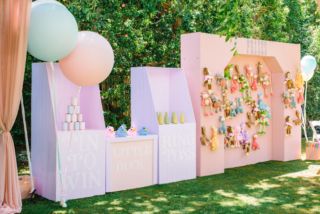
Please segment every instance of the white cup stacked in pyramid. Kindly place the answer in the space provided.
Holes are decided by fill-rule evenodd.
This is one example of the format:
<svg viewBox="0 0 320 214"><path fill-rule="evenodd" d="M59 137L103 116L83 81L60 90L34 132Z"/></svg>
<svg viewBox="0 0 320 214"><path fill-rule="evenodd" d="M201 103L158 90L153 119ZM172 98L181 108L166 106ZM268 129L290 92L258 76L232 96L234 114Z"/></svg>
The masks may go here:
<svg viewBox="0 0 320 214"><path fill-rule="evenodd" d="M71 103L72 104L68 106L66 115L65 116L65 120L63 123L63 130L66 131L81 130L85 130L85 123L83 120L83 115L81 114L79 102L77 97L72 97Z"/></svg>

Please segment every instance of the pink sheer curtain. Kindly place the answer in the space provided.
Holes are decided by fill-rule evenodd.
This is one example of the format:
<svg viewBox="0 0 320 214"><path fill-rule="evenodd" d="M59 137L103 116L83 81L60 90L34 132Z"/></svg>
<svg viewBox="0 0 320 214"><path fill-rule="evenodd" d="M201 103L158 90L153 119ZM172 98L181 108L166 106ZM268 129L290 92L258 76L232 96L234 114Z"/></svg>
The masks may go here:
<svg viewBox="0 0 320 214"><path fill-rule="evenodd" d="M31 4L31 0L1 0L0 3L0 133L0 214L21 212L22 203L18 177L17 167L14 144L10 131L16 118L22 93L26 56L28 30Z"/></svg>

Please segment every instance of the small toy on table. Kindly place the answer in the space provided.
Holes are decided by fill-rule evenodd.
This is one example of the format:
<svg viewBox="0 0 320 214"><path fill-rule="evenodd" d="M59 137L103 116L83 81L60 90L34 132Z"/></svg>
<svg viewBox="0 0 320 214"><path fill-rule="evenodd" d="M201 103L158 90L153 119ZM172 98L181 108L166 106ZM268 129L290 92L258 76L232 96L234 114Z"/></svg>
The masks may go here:
<svg viewBox="0 0 320 214"><path fill-rule="evenodd" d="M135 127L131 127L127 132L129 137L130 135L132 137L137 135L137 129Z"/></svg>
<svg viewBox="0 0 320 214"><path fill-rule="evenodd" d="M149 133L146 127L142 127L138 132L139 136L147 136Z"/></svg>
<svg viewBox="0 0 320 214"><path fill-rule="evenodd" d="M170 124L169 117L167 112L165 112L164 117L164 124Z"/></svg>
<svg viewBox="0 0 320 214"><path fill-rule="evenodd" d="M177 115L174 111L172 114L171 123L174 124L178 124L178 120Z"/></svg>
<svg viewBox="0 0 320 214"><path fill-rule="evenodd" d="M109 125L106 129L107 135L107 137L115 137L115 132L114 127L110 126Z"/></svg>
<svg viewBox="0 0 320 214"><path fill-rule="evenodd" d="M126 127L126 125L124 124L122 125L117 129L116 134L115 132L116 137L127 137L128 135Z"/></svg>
<svg viewBox="0 0 320 214"><path fill-rule="evenodd" d="M164 123L164 119L161 112L158 112L157 115L158 123L159 125L163 125Z"/></svg>
<svg viewBox="0 0 320 214"><path fill-rule="evenodd" d="M185 123L185 115L186 114L182 113L180 115L180 123L183 124Z"/></svg>

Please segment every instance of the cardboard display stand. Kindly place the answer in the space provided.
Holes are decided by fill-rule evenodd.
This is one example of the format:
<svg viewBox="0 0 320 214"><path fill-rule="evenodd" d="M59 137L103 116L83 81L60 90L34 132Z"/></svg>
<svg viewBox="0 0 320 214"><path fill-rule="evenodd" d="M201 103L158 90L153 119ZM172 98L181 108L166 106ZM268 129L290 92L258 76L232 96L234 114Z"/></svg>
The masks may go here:
<svg viewBox="0 0 320 214"><path fill-rule="evenodd" d="M54 72L50 71L48 64L40 63L34 63L32 66L32 119L31 123L32 127L32 157L33 173L35 181L35 187L38 194L50 200L59 201L62 197L67 200L105 194L105 143L106 135L99 88L98 86L90 87L82 87L80 94L80 106L84 121L86 122L86 130L76 131L63 131L62 129L66 111L72 97L77 96L79 88L64 77L60 70L58 64L54 64Z"/></svg>
<svg viewBox="0 0 320 214"><path fill-rule="evenodd" d="M157 136L153 135L146 136L125 137L109 138L107 139L106 154L106 192L112 192L137 188L153 185L157 183L157 176L158 170L157 163L158 149Z"/></svg>
<svg viewBox="0 0 320 214"><path fill-rule="evenodd" d="M195 123L193 110L186 79L180 69L170 68L140 67L131 69L131 115L133 124L138 125L138 130L141 124L147 127L151 134L158 134L159 140L159 167L159 184L168 183L183 180L191 179L196 177L196 152ZM176 113L179 121L180 114L184 114L185 119L184 123L159 125L157 118L159 111L163 115L167 112L171 121L172 114Z"/></svg>
<svg viewBox="0 0 320 214"><path fill-rule="evenodd" d="M182 69L187 77L197 124L197 175L202 176L220 173L223 173L225 168L228 168L247 165L270 160L275 160L286 161L300 158L301 148L301 125L292 126L292 135L286 136L285 130L285 116L290 115L293 119L295 116L293 109L286 109L283 103L282 96L285 90L285 72L289 71L293 79L300 66L300 45L238 38L236 41L236 49L239 55L233 56L232 48L234 47L235 41L226 42L224 37L202 33L182 34L181 45L181 63ZM255 69L258 62L261 62L265 71L271 76L273 95L263 100L268 104L271 109L272 118L266 134L258 138L261 150L253 151L247 156L239 149L226 149L223 144L224 138L221 134L218 138L219 146L216 151L211 151L207 146L202 146L200 142L201 132L201 126L219 126L218 118L220 114L216 113L212 116L206 117L203 113L200 96L203 89L203 69L208 68L212 75L223 74L225 67L229 64L238 64L242 72L244 66L250 64ZM226 121L226 125L236 126L246 121L245 113L232 119ZM239 97L241 93L237 92L236 94L232 94L229 96ZM257 99L257 92L251 94L253 99ZM255 132L251 130L248 130L250 137ZM296 109L301 109L299 104ZM213 91L219 91L215 87ZM261 88L258 91L262 92Z"/></svg>

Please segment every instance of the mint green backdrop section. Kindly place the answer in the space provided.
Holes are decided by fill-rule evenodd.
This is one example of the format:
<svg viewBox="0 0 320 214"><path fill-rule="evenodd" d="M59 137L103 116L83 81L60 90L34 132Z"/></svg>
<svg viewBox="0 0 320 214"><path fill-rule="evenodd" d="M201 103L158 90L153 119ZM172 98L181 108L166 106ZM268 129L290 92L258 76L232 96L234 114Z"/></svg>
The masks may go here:
<svg viewBox="0 0 320 214"><path fill-rule="evenodd" d="M44 3L42 4L33 4L31 14L30 26L29 31L28 52L33 56L41 60L46 61L56 61L61 59L68 55L75 48L77 40L78 28L77 23L73 15L68 11L66 7L61 4L53 3Z"/></svg>

